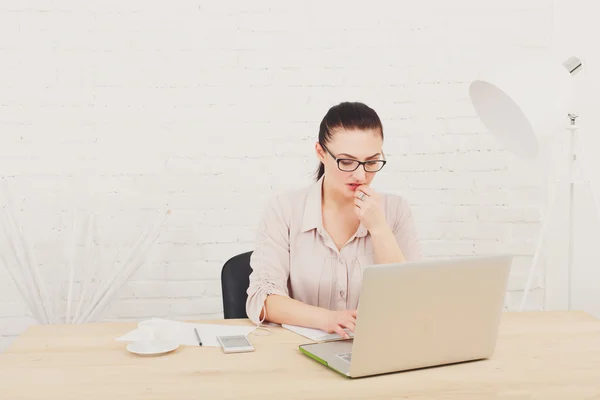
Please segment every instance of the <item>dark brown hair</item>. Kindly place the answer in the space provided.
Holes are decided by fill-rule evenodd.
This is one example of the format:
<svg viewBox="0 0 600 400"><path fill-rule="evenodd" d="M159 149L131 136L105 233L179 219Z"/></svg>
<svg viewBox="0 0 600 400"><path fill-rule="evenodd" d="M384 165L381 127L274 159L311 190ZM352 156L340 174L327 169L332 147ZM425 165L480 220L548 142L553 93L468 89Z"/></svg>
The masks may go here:
<svg viewBox="0 0 600 400"><path fill-rule="evenodd" d="M358 102L343 102L330 108L320 124L318 140L321 145L328 143L330 141L335 130L341 128L347 130L378 130L383 139L383 127L379 117L373 109L362 103ZM324 175L324 164L320 162L316 172L316 182Z"/></svg>

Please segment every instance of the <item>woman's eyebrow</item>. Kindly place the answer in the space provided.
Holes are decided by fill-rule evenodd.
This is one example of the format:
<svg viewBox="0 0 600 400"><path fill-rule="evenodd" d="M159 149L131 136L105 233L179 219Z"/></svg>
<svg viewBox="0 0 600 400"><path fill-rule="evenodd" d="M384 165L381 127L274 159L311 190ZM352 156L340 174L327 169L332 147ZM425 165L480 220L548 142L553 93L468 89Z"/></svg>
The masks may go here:
<svg viewBox="0 0 600 400"><path fill-rule="evenodd" d="M338 158L340 156L345 156L351 158L356 159L358 158L354 156L346 153L342 153L338 154ZM367 159L375 158L376 157L380 156L381 153L377 153L373 155L366 158Z"/></svg>

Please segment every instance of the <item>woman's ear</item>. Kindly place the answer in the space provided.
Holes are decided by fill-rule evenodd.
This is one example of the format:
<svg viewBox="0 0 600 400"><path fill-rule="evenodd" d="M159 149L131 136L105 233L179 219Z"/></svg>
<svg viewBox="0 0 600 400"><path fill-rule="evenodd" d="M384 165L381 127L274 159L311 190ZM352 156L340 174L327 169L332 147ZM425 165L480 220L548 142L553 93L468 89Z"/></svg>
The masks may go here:
<svg viewBox="0 0 600 400"><path fill-rule="evenodd" d="M315 151L319 160L323 163L324 163L326 155L324 150L318 141L317 143L316 141L315 147Z"/></svg>

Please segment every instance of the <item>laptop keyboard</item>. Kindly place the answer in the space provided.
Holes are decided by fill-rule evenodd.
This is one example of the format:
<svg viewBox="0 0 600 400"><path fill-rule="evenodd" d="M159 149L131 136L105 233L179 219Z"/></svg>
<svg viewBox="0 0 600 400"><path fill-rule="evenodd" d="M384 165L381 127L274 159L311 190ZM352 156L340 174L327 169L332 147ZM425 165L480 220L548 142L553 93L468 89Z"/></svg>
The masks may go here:
<svg viewBox="0 0 600 400"><path fill-rule="evenodd" d="M336 340L347 340L339 336L339 334L335 333L330 334L324 335L319 338L319 341L322 342ZM353 338L354 337L354 333L349 331L347 331L348 334L350 338Z"/></svg>
<svg viewBox="0 0 600 400"><path fill-rule="evenodd" d="M347 353L344 353L336 354L338 357L350 363L351 362L351 358L352 354L351 352Z"/></svg>

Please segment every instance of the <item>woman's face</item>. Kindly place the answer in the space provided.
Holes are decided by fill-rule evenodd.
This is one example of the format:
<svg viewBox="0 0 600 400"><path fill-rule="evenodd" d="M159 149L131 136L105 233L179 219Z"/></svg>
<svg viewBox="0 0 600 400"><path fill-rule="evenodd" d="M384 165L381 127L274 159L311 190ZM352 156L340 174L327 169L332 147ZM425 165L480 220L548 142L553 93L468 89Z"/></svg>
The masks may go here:
<svg viewBox="0 0 600 400"><path fill-rule="evenodd" d="M384 159L382 150L383 140L378 130L352 130L336 129L333 133L331 140L324 144L325 149L317 143L316 148L319 159L325 166L325 178L329 187L339 193L344 197L353 198L356 188L361 185L369 185L377 172L367 172L364 168L376 170L382 166L375 161ZM353 171L343 171L338 168L338 163L335 158L340 159L339 164L342 169L350 170L356 167L355 161L372 161L367 165L361 165Z"/></svg>

